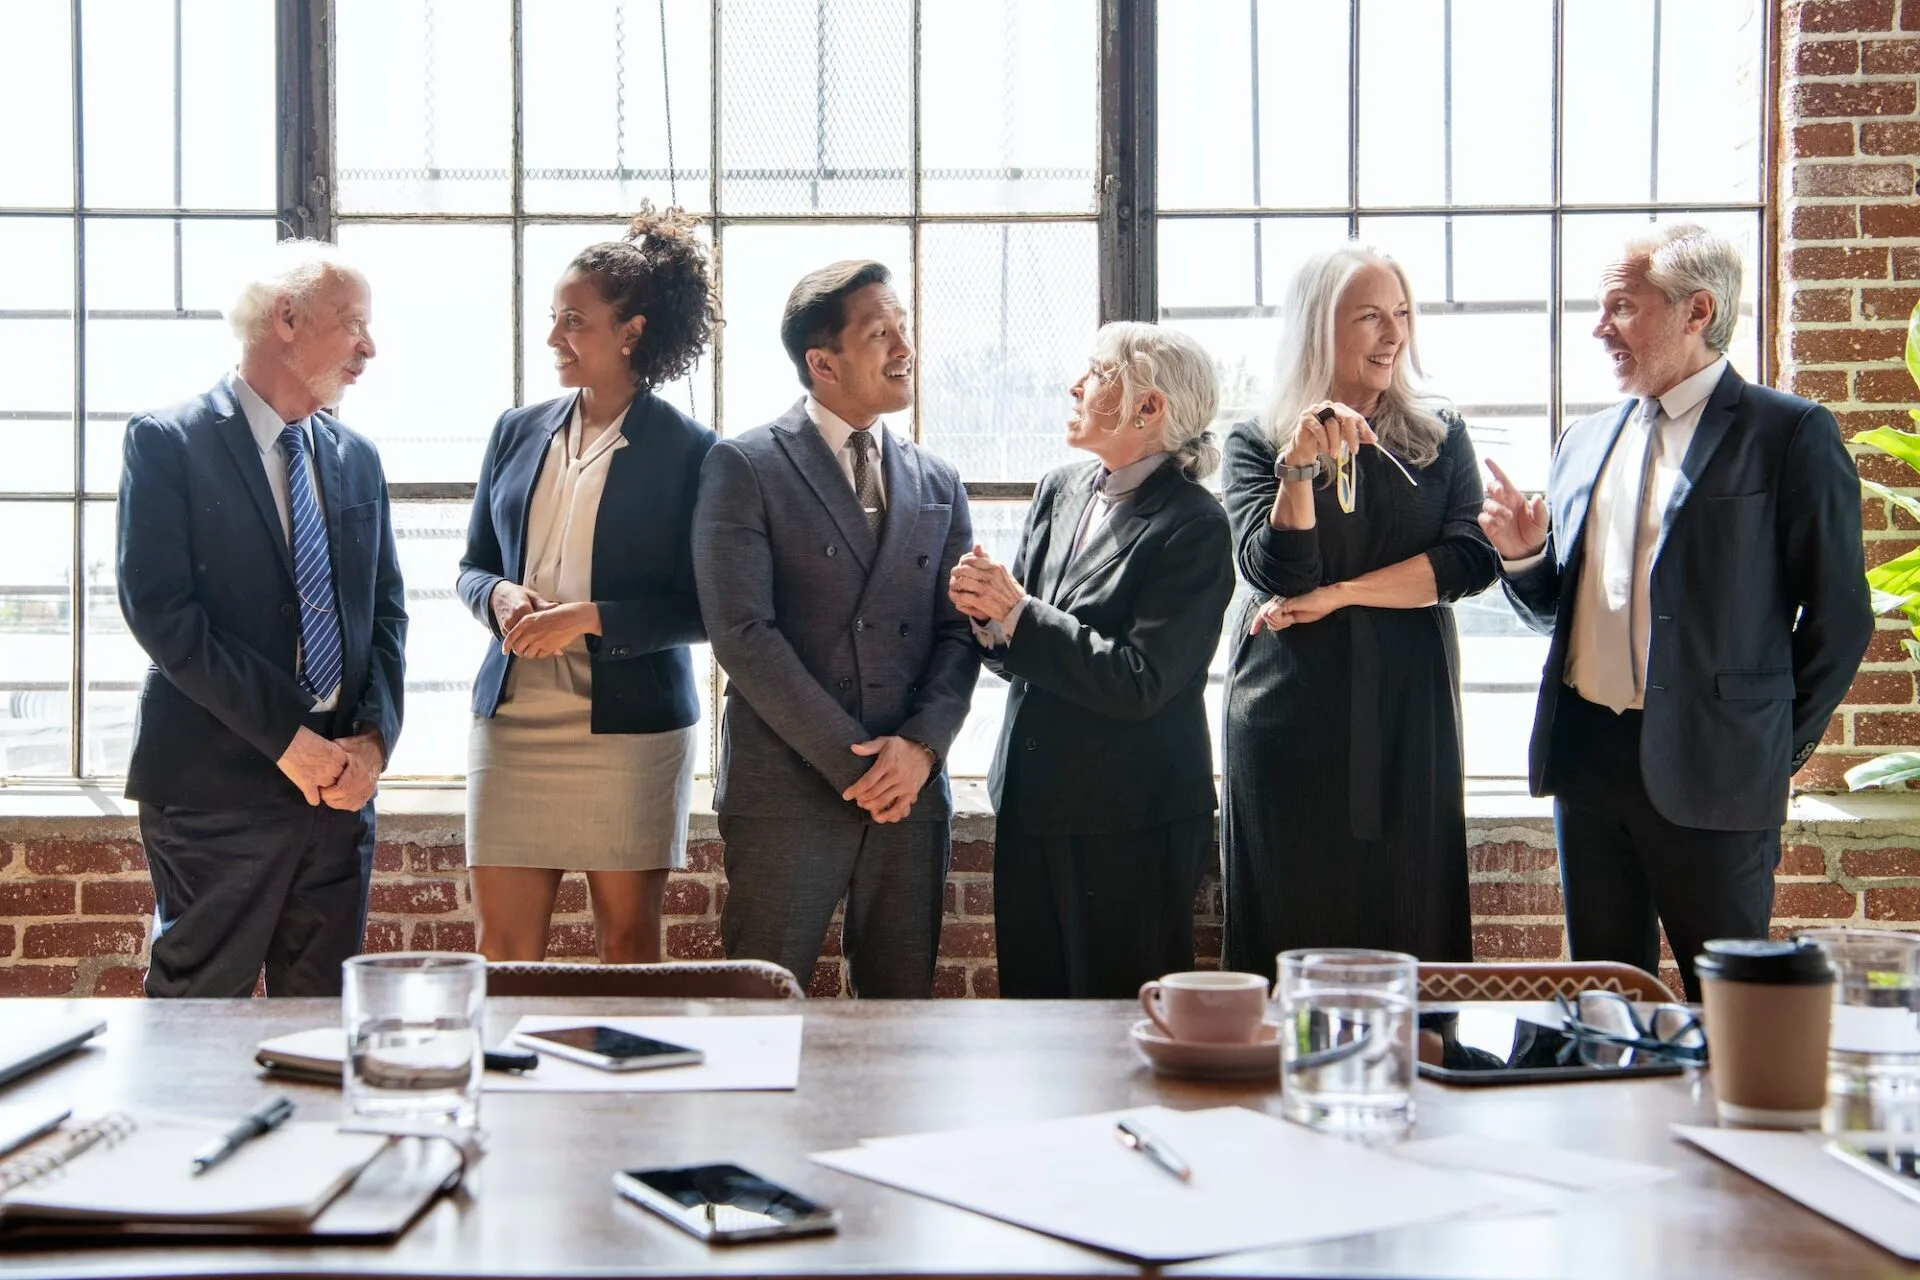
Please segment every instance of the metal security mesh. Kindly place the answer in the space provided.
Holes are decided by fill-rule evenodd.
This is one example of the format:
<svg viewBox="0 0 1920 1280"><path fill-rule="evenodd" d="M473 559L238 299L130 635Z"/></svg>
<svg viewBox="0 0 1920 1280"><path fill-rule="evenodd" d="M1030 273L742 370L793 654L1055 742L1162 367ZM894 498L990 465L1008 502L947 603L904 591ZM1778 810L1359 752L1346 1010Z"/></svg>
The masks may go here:
<svg viewBox="0 0 1920 1280"><path fill-rule="evenodd" d="M1097 323L1096 227L1089 223L927 226L921 231L921 420L924 439L971 480L1033 480L1070 457L1064 439L1069 387L1084 367Z"/></svg>
<svg viewBox="0 0 1920 1280"><path fill-rule="evenodd" d="M721 6L721 208L728 213L906 213L911 209L911 4L904 0L729 0Z"/></svg>

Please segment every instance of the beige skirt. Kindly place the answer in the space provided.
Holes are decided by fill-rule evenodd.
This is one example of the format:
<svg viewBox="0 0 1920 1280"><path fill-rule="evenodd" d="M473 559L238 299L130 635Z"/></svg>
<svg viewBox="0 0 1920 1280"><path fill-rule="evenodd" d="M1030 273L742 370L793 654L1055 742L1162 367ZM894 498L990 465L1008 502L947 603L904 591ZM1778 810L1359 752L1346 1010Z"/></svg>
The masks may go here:
<svg viewBox="0 0 1920 1280"><path fill-rule="evenodd" d="M652 734L591 734L590 729L590 663L584 654L565 654L548 660L515 660L504 696L494 717L473 717L468 754L466 845L468 865L551 868L586 871L683 868L698 726Z"/></svg>

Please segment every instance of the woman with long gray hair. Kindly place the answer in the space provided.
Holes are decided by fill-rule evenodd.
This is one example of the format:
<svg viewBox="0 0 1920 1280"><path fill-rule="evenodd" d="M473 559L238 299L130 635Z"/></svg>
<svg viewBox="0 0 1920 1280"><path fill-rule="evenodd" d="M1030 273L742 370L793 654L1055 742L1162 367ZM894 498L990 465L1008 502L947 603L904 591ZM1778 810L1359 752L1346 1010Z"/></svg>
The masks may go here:
<svg viewBox="0 0 1920 1280"><path fill-rule="evenodd" d="M1476 522L1484 495L1466 425L1443 402L1419 391L1412 290L1402 266L1374 250L1351 244L1307 259L1287 287L1273 393L1261 418L1234 426L1225 446L1224 491L1244 593L1235 617L1223 740L1224 968L1272 974L1278 951L1305 946L1371 947L1410 952L1430 961L1471 959L1456 631L1448 602L1485 590L1497 576L1497 556Z"/></svg>
<svg viewBox="0 0 1920 1280"><path fill-rule="evenodd" d="M1094 457L1053 470L1039 482L1011 573L978 547L955 566L949 583L952 602L973 621L987 667L1010 679L1006 714L989 781L997 815L994 889L999 988L1007 998L1129 998L1145 980L1194 966L1193 898L1212 849L1216 801L1204 694L1232 584L1229 522L1202 482L1219 466L1210 426L1218 400L1212 359L1190 336L1151 324L1121 322L1098 331L1088 368L1073 385L1066 443Z"/></svg>

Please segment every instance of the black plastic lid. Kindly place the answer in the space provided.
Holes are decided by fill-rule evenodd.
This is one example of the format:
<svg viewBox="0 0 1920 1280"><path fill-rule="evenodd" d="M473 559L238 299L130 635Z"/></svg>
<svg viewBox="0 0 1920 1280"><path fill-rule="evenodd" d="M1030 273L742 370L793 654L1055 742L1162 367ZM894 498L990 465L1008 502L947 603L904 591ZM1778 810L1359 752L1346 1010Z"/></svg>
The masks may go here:
<svg viewBox="0 0 1920 1280"><path fill-rule="evenodd" d="M1830 985L1835 979L1835 974L1824 952L1814 944L1764 939L1721 939L1705 942L1702 955L1695 958L1696 973L1702 978L1745 983L1791 985Z"/></svg>

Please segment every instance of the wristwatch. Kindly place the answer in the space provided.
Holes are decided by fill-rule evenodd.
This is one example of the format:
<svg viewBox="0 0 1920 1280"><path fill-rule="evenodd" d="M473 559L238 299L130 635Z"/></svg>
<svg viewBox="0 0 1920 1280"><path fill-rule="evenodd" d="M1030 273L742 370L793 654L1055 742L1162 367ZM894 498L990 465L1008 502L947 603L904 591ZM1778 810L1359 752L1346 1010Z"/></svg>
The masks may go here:
<svg viewBox="0 0 1920 1280"><path fill-rule="evenodd" d="M1286 464L1283 456L1276 459L1273 472L1275 478L1283 482L1296 481L1305 482L1317 479L1322 472L1321 460L1317 457L1305 466L1291 466Z"/></svg>

